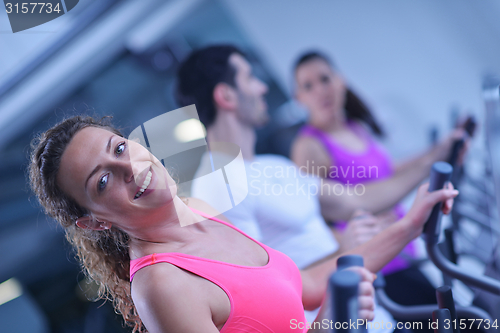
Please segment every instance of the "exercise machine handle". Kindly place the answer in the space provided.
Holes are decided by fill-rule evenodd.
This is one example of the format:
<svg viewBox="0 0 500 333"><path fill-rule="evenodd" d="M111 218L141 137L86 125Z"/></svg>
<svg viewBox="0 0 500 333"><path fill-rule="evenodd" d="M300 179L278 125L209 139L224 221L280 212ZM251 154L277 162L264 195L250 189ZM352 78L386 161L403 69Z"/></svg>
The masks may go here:
<svg viewBox="0 0 500 333"><path fill-rule="evenodd" d="M461 139L458 139L453 142L452 149L450 155L448 159L448 163L453 166L456 166L458 159L459 154L464 145L465 141L462 137Z"/></svg>
<svg viewBox="0 0 500 333"><path fill-rule="evenodd" d="M346 268L353 267L364 267L363 257L359 255L353 254L338 257L337 262L337 272L332 277L339 273L346 272L353 273L358 277L356 287L359 288L359 284L361 281L361 279L356 273L348 271L342 271ZM355 313L351 314L351 320L357 320L358 316L358 306L357 299L358 293L356 288L356 304L352 309L356 309ZM333 300L335 312L338 307L340 309L346 306L340 301L339 305L334 303L339 301L337 297ZM356 332L362 333L367 332L365 325L356 325ZM343 318L340 319L345 320L340 322L348 322L349 319L342 314ZM348 332L347 330L342 332Z"/></svg>
<svg viewBox="0 0 500 333"><path fill-rule="evenodd" d="M442 203L438 203L433 208L429 218L424 227L424 233L428 255L432 262L444 273L452 277L460 280L467 284L495 294L500 295L500 281L489 277L475 275L465 271L450 261L442 254L437 245L440 229L439 223L441 216L441 211ZM442 188L452 173L453 169L447 162L435 162L432 168L430 176L430 180L429 191L433 191Z"/></svg>
<svg viewBox="0 0 500 333"><path fill-rule="evenodd" d="M449 286L443 286L436 289L436 296L439 309L448 309L450 313L451 319L452 321L457 319L457 315L451 287ZM460 333L460 329L458 325L454 325L453 329L453 333Z"/></svg>
<svg viewBox="0 0 500 333"><path fill-rule="evenodd" d="M446 182L449 181L453 171L451 165L445 162L435 162L432 167L430 177L430 181L428 191L432 192L443 188ZM434 206L428 219L424 227L424 231L425 237L427 241L431 241L437 243L439 235L439 224L441 213L442 203L440 202Z"/></svg>
<svg viewBox="0 0 500 333"><path fill-rule="evenodd" d="M358 292L361 279L359 275L351 271L344 270L342 271L338 271L331 276L329 282L331 295L332 313L332 321L335 326L335 332L354 333L350 328L352 322L357 324L353 326L357 328L358 320ZM355 332L363 332L356 329Z"/></svg>
<svg viewBox="0 0 500 333"><path fill-rule="evenodd" d="M434 328L434 333L453 333L452 325L453 325L451 318L450 312L448 309L445 308L441 309L433 310L432 315L433 324L437 326L437 328Z"/></svg>
<svg viewBox="0 0 500 333"><path fill-rule="evenodd" d="M364 261L362 256L358 255L346 255L339 257L337 260L337 270L341 270L350 267L356 267L354 266L360 267L364 267Z"/></svg>

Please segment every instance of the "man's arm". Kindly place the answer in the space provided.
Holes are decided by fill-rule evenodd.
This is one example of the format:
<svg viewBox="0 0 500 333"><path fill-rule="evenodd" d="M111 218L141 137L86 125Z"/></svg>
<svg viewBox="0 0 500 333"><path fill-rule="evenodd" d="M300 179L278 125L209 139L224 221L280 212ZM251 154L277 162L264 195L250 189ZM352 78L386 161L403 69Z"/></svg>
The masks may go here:
<svg viewBox="0 0 500 333"><path fill-rule="evenodd" d="M335 253L312 265L301 271L303 279L303 302L305 310L312 310L320 306L322 299L326 293L328 280L329 276L336 270L336 264L338 257L342 255L353 254L361 255L364 259L365 267L372 272L377 272L398 254L413 238L406 222L401 220L397 222L364 244L344 253Z"/></svg>
<svg viewBox="0 0 500 333"><path fill-rule="evenodd" d="M336 227L331 227L331 229L339 243L339 247L338 251L341 253L345 252L365 243L378 234L385 228L381 225L384 221L365 211L357 209L348 222L345 230L339 231ZM391 224L396 221L394 219Z"/></svg>
<svg viewBox="0 0 500 333"><path fill-rule="evenodd" d="M303 301L305 309L316 309L321 303L322 297L325 295L328 278L336 269L336 264L337 260L340 255L355 254L361 255L364 260L366 268L372 272L377 272L398 254L413 238L406 222L401 220L380 233L364 244L342 254L336 253L331 255L302 271L302 276L307 275L306 285L304 285Z"/></svg>
<svg viewBox="0 0 500 333"><path fill-rule="evenodd" d="M459 192L450 188L432 192L432 193L427 192L428 184L424 184L419 189L416 198L412 207L406 216L393 224L367 242L341 255L356 254L361 255L364 259L365 267L372 272L377 272L391 260L412 240L420 235L431 211L435 204L442 201L446 201L442 211L447 214L451 210L452 200ZM306 277L303 284L303 302L306 309L313 309L319 307L326 291L327 281L330 274L336 270L336 262L339 255L334 254L302 270L302 275Z"/></svg>

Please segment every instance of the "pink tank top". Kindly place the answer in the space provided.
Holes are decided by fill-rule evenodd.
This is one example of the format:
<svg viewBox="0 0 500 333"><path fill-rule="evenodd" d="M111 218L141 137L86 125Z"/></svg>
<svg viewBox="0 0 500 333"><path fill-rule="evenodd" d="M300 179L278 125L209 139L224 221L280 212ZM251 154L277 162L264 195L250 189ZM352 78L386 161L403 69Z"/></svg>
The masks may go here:
<svg viewBox="0 0 500 333"><path fill-rule="evenodd" d="M345 184L361 184L388 178L393 175L393 168L389 154L371 138L371 137L360 125L350 121L346 124L350 129L360 137L365 140L366 144L365 152L352 152L340 145L330 136L326 133L310 125L306 125L300 130L299 135L312 137L321 142L335 164L331 166L328 172L327 178ZM386 275L409 267L408 261L404 259L405 256L411 258L415 257L415 247L413 243L409 243L405 248L402 255L395 258L381 270ZM401 205L395 205L394 212L399 219L405 215L405 211ZM339 229L344 230L346 221L339 221ZM355 190L355 188L351 188L351 192Z"/></svg>
<svg viewBox="0 0 500 333"><path fill-rule="evenodd" d="M169 263L211 281L225 291L230 301L231 308L229 317L220 332L225 333L255 332L260 333L305 332L305 330L296 330L297 323L305 323L304 311L302 303L302 284L299 270L292 260L285 255L255 240L231 225L219 219L208 216L203 213L191 208L193 212L234 229L260 245L268 254L268 264L255 267L237 265L176 252L166 253L156 253L136 259L130 261L130 278L131 282L137 271L144 267L159 263Z"/></svg>

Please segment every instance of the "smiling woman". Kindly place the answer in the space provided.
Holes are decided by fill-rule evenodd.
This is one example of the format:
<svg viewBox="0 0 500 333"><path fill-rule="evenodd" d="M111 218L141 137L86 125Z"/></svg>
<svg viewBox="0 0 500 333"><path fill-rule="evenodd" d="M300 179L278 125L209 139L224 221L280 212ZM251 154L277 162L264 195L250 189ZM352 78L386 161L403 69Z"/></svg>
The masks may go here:
<svg viewBox="0 0 500 333"><path fill-rule="evenodd" d="M189 207L177 195L176 185L162 164L142 146L126 139L106 122L78 116L63 121L38 137L32 144L30 175L31 185L45 211L61 223L87 274L98 283L100 296L113 300L116 309L134 331L165 332L231 332L250 327L256 332L289 332L291 318L303 320L302 289L301 275L290 258L254 240L232 226L223 217L213 218L218 213L200 200L188 199Z"/></svg>
<svg viewBox="0 0 500 333"><path fill-rule="evenodd" d="M116 308L124 317L126 321L135 322L135 329L140 328L140 321L130 296L130 286L128 282L128 264L130 260L127 243L129 239L128 235L120 229L110 228L104 232L86 228L79 228L75 222L81 217L90 216L91 212L83 207L59 188L57 181L58 172L64 150L76 133L84 128L91 127L104 129L120 137L119 132L110 126L107 119L97 121L91 118L75 117L56 126L41 135L32 142L33 151L31 155L30 176L30 183L40 202L45 209L47 214L56 219L65 229L67 238L77 251L77 255L87 274L93 279L99 282L99 297L112 299Z"/></svg>
<svg viewBox="0 0 500 333"><path fill-rule="evenodd" d="M160 210L175 197L176 193L175 183L158 160L139 144L128 140L105 129L91 126L78 131L66 148L60 163L60 169L57 176L57 183L62 191L93 213L93 218L78 219L77 223L91 223L96 220L103 221L120 220L119 225L122 230L129 231L134 223L145 215Z"/></svg>
<svg viewBox="0 0 500 333"><path fill-rule="evenodd" d="M326 283L324 271L332 271L330 260L300 272L289 257L255 240L234 227L212 208L200 200L190 198L184 201L178 197L176 185L162 164L142 146L125 138L105 121L98 121L92 118L76 116L59 123L34 140L30 168L31 186L45 210L65 228L67 238L74 247L86 273L99 284L99 296L113 300L116 310L136 332L164 333L168 332L205 333L228 332L297 332L291 321L305 322L304 307L325 298L325 289L317 284ZM402 221L371 242L373 248L380 248L379 244L403 234L403 241L384 250L398 252L402 243L417 236L436 202L446 201L442 211L449 212L453 199L459 192L444 189L430 193L422 186L407 219ZM359 266L356 271L362 275L358 298L358 318L372 320L374 307L373 274ZM329 319L329 312L323 308L316 320Z"/></svg>

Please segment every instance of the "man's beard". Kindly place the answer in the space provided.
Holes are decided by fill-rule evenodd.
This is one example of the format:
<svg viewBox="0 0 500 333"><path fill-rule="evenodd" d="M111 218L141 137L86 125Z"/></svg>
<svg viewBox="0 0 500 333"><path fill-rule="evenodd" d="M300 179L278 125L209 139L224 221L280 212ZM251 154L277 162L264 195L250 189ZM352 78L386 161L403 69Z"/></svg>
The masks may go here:
<svg viewBox="0 0 500 333"><path fill-rule="evenodd" d="M240 120L244 123L255 128L261 127L267 124L270 118L266 110L259 110L260 104L260 99L252 97L249 97L243 94L239 93L238 95L239 103L240 107L238 112ZM255 113L260 113L258 115Z"/></svg>

